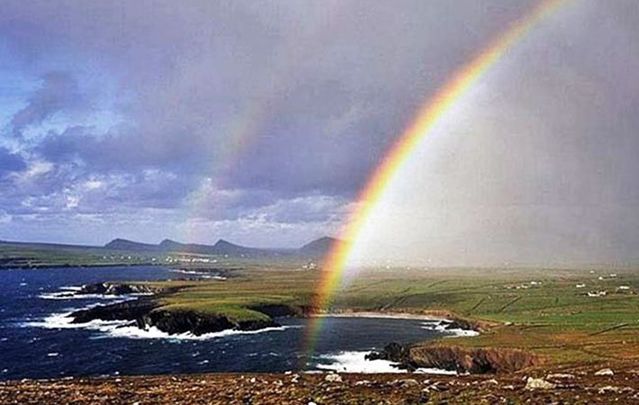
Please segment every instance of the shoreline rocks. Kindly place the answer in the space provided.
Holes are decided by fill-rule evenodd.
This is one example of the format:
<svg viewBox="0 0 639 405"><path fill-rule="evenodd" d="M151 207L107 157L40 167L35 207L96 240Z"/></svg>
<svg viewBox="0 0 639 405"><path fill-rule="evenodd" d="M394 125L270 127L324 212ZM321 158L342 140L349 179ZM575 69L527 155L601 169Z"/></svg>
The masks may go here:
<svg viewBox="0 0 639 405"><path fill-rule="evenodd" d="M156 288L142 284L134 284L114 283L105 282L101 283L97 283L85 285L74 294L81 295L91 294L110 295L119 295L142 294L153 294L165 291L160 288Z"/></svg>
<svg viewBox="0 0 639 405"><path fill-rule="evenodd" d="M100 305L87 309L78 310L70 314L73 319L72 323L78 324L90 322L94 320L110 321L119 320L136 320L141 318L152 311L160 305L151 300L147 299L139 299L137 300L117 303L106 305Z"/></svg>

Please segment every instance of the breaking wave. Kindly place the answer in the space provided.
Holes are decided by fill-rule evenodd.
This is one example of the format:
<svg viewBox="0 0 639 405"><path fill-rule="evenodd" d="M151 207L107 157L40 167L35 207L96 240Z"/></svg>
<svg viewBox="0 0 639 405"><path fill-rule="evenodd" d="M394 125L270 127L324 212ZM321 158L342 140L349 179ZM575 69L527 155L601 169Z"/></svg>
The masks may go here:
<svg viewBox="0 0 639 405"><path fill-rule="evenodd" d="M423 322L421 328L423 329L437 331L448 334L450 335L447 337L467 337L478 336L479 332L470 329L454 328L450 329L446 327L452 322L445 320L443 320L436 323L430 322Z"/></svg>
<svg viewBox="0 0 639 405"><path fill-rule="evenodd" d="M337 353L320 356L321 361L330 361L330 364L317 364L315 367L321 370L351 373L406 373L406 371L395 366L399 364L390 361L378 359L374 360L367 360L365 357L370 351L343 351ZM456 375L455 371L431 368L420 368L414 371L416 373L433 374Z"/></svg>

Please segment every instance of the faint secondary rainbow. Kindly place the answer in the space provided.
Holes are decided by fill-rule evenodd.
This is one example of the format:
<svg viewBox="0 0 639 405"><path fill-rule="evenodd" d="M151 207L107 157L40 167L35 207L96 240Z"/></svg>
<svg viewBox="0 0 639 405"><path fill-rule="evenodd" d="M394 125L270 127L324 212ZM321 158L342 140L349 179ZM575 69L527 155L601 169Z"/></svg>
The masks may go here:
<svg viewBox="0 0 639 405"><path fill-rule="evenodd" d="M271 64L265 62L267 72L253 89L253 96L245 98L243 104L239 105L237 113L227 125L219 128L223 132L214 145L209 167L204 172L207 176L187 199L182 211L182 222L185 226L181 237L187 241L196 241L210 240L215 213L223 214L227 208L228 201L237 190L230 188L226 181L232 170L241 165L251 147L262 137L270 119L277 114L281 102L285 100L294 85L291 80L302 64L309 59L314 51L314 44L322 44L326 45L338 40L339 36L332 36L329 21L338 20L340 14L346 11L348 5L343 2L334 2L328 7L320 7L307 15L309 19L300 35L284 38L283 44L274 50ZM308 46L297 46L301 37ZM262 71L258 69L256 74Z"/></svg>
<svg viewBox="0 0 639 405"><path fill-rule="evenodd" d="M545 0L540 2L520 19L516 21L504 32L466 64L457 70L434 95L424 105L413 122L389 151L382 162L375 170L357 198L359 208L353 212L349 218L338 242L333 246L323 262L319 284L312 307L316 309L317 315L329 309L334 293L340 286L352 248L367 220L397 171L424 138L428 136L439 121L468 91L497 62L539 22L559 8L567 0ZM323 317L317 316L312 318L306 336L306 350L309 357L313 353L316 341L322 328Z"/></svg>

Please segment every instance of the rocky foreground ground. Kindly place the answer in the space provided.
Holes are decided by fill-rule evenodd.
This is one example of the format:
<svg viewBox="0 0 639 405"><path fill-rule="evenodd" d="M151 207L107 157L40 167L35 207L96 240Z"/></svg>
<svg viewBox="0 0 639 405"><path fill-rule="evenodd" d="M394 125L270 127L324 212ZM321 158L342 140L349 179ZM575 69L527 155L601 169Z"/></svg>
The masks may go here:
<svg viewBox="0 0 639 405"><path fill-rule="evenodd" d="M91 378L71 378L55 380L29 380L0 382L0 404L160 404L356 404L479 403L494 404L503 403L558 404L567 403L612 404L639 403L639 369L626 368L622 370L601 369L545 374L536 373L493 376L439 376L420 374L238 374L217 374Z"/></svg>

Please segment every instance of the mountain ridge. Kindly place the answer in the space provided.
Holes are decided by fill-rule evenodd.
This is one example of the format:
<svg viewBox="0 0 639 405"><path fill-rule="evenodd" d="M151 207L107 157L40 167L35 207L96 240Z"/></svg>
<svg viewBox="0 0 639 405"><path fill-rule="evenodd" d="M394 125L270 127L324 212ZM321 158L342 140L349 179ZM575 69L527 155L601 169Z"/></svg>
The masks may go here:
<svg viewBox="0 0 639 405"><path fill-rule="evenodd" d="M134 241L129 239L117 238L105 244L102 248L113 250L138 251L172 252L179 253L211 254L239 256L275 256L282 255L315 257L325 255L331 247L338 239L326 236L311 241L297 248L260 248L244 246L230 242L224 239L220 239L213 245L189 243L184 243L168 239L163 239L159 244L152 244Z"/></svg>

